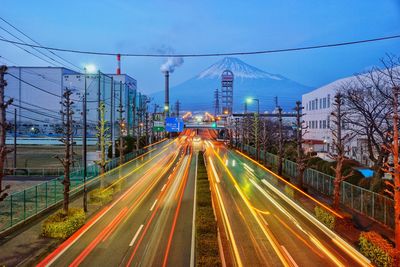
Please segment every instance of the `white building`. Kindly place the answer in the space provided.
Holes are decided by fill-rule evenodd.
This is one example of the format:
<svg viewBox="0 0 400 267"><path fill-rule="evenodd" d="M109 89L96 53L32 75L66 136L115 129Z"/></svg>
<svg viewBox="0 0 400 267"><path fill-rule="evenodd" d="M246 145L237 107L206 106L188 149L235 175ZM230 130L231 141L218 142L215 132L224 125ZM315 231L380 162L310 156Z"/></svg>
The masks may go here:
<svg viewBox="0 0 400 267"><path fill-rule="evenodd" d="M331 115L333 107L334 97L336 93L340 88L342 84L357 80L356 77L352 76L346 78L340 79L329 84L325 85L306 94L302 95L302 104L304 108L304 114L303 118L307 127L306 132L304 136L305 142L303 146L306 152L317 152L319 156L323 157L327 155L327 153L332 151ZM346 149L348 152L347 156L356 160L365 165L370 165L366 147L365 138L361 137L355 137L349 143Z"/></svg>

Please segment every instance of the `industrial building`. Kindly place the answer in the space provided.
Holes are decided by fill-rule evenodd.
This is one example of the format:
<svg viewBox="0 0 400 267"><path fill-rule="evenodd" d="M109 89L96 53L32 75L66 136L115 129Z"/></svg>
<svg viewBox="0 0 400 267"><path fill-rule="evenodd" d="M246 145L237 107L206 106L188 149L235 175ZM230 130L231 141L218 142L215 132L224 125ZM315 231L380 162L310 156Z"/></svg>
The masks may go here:
<svg viewBox="0 0 400 267"><path fill-rule="evenodd" d="M74 134L78 136L82 134L81 128L82 122L82 103L85 86L87 90L87 109L88 135L93 137L99 117L98 107L101 100L106 104L106 119L109 123L114 122L114 132L118 133L117 129L120 105L123 111L122 116L126 125L126 134L132 134L134 127L138 125L138 121L143 121L144 114L147 109L148 97L139 93L137 89L137 80L126 74L106 74L99 72L92 74L84 74L68 69L60 67L9 67L5 78L8 84L5 90L6 98L14 98L13 105L7 110L7 119L12 121L15 108L17 111L18 135L43 136L57 136L60 132L63 117L61 113L61 97L66 88L72 89L73 93L72 98L74 102L73 106L74 114Z"/></svg>

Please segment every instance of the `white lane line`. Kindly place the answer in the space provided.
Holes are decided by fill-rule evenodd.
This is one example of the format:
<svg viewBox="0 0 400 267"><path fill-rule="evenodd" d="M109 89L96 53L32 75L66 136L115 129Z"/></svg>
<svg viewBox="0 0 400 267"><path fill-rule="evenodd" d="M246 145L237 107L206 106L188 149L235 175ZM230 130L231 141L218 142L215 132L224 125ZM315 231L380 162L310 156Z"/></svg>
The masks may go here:
<svg viewBox="0 0 400 267"><path fill-rule="evenodd" d="M211 157L209 159L212 170L214 175L217 182L218 183L220 183L220 180L217 173L212 160Z"/></svg>
<svg viewBox="0 0 400 267"><path fill-rule="evenodd" d="M281 246L281 247L290 261L293 265L293 266L298 267L297 263L296 263L285 247L282 245Z"/></svg>
<svg viewBox="0 0 400 267"><path fill-rule="evenodd" d="M192 228L192 233L191 248L190 263L190 267L194 267L195 265L195 232L196 224L195 226L196 211L197 191L197 181L198 161L198 152L196 155L195 180L194 178L194 192L193 209Z"/></svg>
<svg viewBox="0 0 400 267"><path fill-rule="evenodd" d="M149 211L152 211L154 208L158 200L157 198L151 207Z"/></svg>
<svg viewBox="0 0 400 267"><path fill-rule="evenodd" d="M129 245L131 247L132 247L140 233L144 225L142 224L137 231Z"/></svg>
<svg viewBox="0 0 400 267"><path fill-rule="evenodd" d="M166 186L166 185L165 183L161 190L161 192L163 192Z"/></svg>

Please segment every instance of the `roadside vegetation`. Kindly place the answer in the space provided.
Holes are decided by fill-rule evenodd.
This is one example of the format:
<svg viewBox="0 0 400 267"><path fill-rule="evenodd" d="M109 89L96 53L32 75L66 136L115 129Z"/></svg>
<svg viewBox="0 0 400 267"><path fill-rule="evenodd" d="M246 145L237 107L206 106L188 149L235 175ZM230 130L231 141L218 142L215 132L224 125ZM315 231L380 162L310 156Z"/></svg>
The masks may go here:
<svg viewBox="0 0 400 267"><path fill-rule="evenodd" d="M214 214L212 204L210 186L202 152L200 152L198 159L197 182L196 216L196 266L221 266L221 261L219 253L218 242L217 225Z"/></svg>
<svg viewBox="0 0 400 267"><path fill-rule="evenodd" d="M63 209L58 210L57 212L51 215L43 222L42 227L42 236L54 238L59 239L65 239L72 235L76 231L84 224L86 219L86 215L82 208L69 208L67 215Z"/></svg>

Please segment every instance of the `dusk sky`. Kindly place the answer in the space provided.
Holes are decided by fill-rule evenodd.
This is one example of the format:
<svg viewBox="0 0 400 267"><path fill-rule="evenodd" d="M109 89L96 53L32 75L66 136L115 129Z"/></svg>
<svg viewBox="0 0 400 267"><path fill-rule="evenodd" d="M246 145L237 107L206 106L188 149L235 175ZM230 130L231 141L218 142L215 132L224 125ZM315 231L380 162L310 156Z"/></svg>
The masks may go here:
<svg viewBox="0 0 400 267"><path fill-rule="evenodd" d="M25 1L1 1L0 16L11 23L42 44L53 47L121 53L157 53L161 51L168 51L178 53L202 53L265 50L358 40L400 34L400 4L398 0L332 1L297 1L293 0L265 1L186 1L182 0L150 1L105 0L101 1L57 1L45 0ZM400 54L400 39L336 48L265 55L244 56L239 58L246 62L268 72L283 75L303 84L316 87L363 70L379 63L379 59L387 53ZM163 86L163 77L160 72L160 66L164 60L157 58L122 58L122 72L127 73L137 79L140 90L147 93L161 90ZM177 69L171 78L172 85L185 81L221 58L215 57L208 58L187 58L182 66ZM0 42L0 55L19 65L34 66L45 66L49 65L10 44ZM64 53L58 53L81 67L87 63L94 63L104 72L115 72L116 58ZM0 36L11 39L13 38L0 29ZM11 30L4 22L0 21L0 26Z"/></svg>

